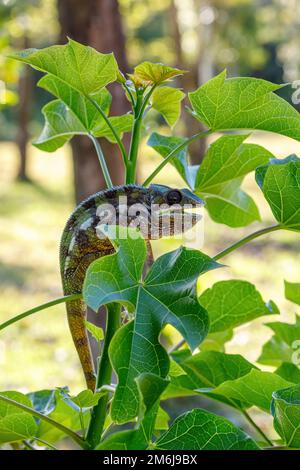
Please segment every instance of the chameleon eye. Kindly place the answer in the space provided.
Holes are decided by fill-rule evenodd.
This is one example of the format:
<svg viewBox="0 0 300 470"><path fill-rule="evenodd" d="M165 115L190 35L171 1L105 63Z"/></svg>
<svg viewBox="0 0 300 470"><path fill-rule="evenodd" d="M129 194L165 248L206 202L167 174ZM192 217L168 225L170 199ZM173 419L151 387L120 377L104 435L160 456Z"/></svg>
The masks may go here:
<svg viewBox="0 0 300 470"><path fill-rule="evenodd" d="M178 190L174 190L172 189L167 193L166 197L168 204L173 205L171 204L176 204L180 203L182 199L182 195L180 191Z"/></svg>

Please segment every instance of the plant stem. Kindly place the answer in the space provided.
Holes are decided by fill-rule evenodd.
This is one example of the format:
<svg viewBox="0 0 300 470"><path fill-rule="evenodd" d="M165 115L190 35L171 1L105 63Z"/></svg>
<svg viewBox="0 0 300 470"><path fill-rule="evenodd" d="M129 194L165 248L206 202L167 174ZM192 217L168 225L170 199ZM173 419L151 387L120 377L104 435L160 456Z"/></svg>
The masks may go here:
<svg viewBox="0 0 300 470"><path fill-rule="evenodd" d="M245 237L214 256L214 260L218 260L223 257L227 255L233 251L248 243L258 237L278 230L282 229L282 226L278 224L278 225L271 226L257 231L250 234Z"/></svg>
<svg viewBox="0 0 300 470"><path fill-rule="evenodd" d="M255 423L251 417L247 412L247 411L242 408L239 408L239 410L243 415L246 419L252 426L263 438L271 447L273 447L273 443L272 442L266 435L259 426Z"/></svg>
<svg viewBox="0 0 300 470"><path fill-rule="evenodd" d="M24 445L28 450L32 450L33 451L38 450L32 445L31 444L31 443L26 440L24 440L22 441Z"/></svg>
<svg viewBox="0 0 300 470"><path fill-rule="evenodd" d="M123 160L125 167L127 167L128 159L126 150L123 143L114 127L111 123L108 117L102 109L100 105L92 98L88 95L84 96L94 105L101 115L112 132L115 138L120 150Z"/></svg>
<svg viewBox="0 0 300 470"><path fill-rule="evenodd" d="M36 438L35 436L34 441L39 442L43 444L53 450L58 450L55 446L46 441L42 440L44 439Z"/></svg>
<svg viewBox="0 0 300 470"><path fill-rule="evenodd" d="M63 425L49 417L27 406L7 397L0 394L0 401L6 402L8 404L16 407L42 420L55 427L61 431L65 434L69 436L79 445L83 448L88 449L89 447L88 445L79 435Z"/></svg>
<svg viewBox="0 0 300 470"><path fill-rule="evenodd" d="M105 338L103 350L101 358L99 362L96 386L96 389L100 389L103 385L110 385L111 381L112 369L108 353L110 343L120 324L120 314L121 308L119 304L114 303L107 306L107 322ZM91 449L94 449L100 442L106 417L109 395L108 393L102 397L101 397L97 405L93 408L86 439Z"/></svg>
<svg viewBox="0 0 300 470"><path fill-rule="evenodd" d="M137 98L135 106L135 119L132 133L130 149L129 154L129 164L128 173L126 181L127 184L134 184L136 179L136 174L138 153L140 138L142 124L145 110L154 91L157 85L155 83L151 88L144 98L144 96L142 92L137 91Z"/></svg>
<svg viewBox="0 0 300 470"><path fill-rule="evenodd" d="M143 103L143 94L137 91L137 98L135 108L135 118L133 126L130 145L128 167L128 171L126 177L126 184L132 184L135 182L135 178L137 161L139 144L140 138L140 134L142 123L142 116L141 118L140 113Z"/></svg>
<svg viewBox="0 0 300 470"><path fill-rule="evenodd" d="M98 140L92 134L88 134L93 143L96 150L96 151L100 164L103 174L106 184L108 188L112 188L113 186L112 179L111 181L110 175L106 162L105 158Z"/></svg>
<svg viewBox="0 0 300 470"><path fill-rule="evenodd" d="M4 329L10 325L15 323L20 320L24 318L40 311L48 308L58 304L67 302L80 299L82 298L82 294L71 294L73 295L69 295L62 297L58 298L49 302L42 304L22 313L12 318L1 324L0 325L0 330Z"/></svg>
<svg viewBox="0 0 300 470"><path fill-rule="evenodd" d="M204 138L205 137L213 133L213 130L209 130L202 132L198 133L187 139L181 144L174 148L158 166L143 183L142 186L147 186L159 172L163 169L165 165L171 161L179 152L191 143L198 139Z"/></svg>
<svg viewBox="0 0 300 470"><path fill-rule="evenodd" d="M130 89L130 87L125 84L127 83L124 83L123 86L127 92L131 102L132 108L134 110L136 104L135 101L134 97Z"/></svg>

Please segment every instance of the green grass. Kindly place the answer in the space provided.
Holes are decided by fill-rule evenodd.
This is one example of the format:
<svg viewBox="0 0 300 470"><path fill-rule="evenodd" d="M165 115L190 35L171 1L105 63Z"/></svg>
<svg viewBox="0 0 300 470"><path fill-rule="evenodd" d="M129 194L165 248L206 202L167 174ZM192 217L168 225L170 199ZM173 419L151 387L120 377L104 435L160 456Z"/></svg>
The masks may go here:
<svg viewBox="0 0 300 470"><path fill-rule="evenodd" d="M59 240L66 220L73 206L70 149L60 151L55 154L44 154L30 147L30 175L35 184L16 183L14 179L17 165L17 154L14 144L2 143L0 149L0 274L1 299L0 318L1 322L27 309L61 295L58 255ZM1 389L17 389L26 391L68 385L74 393L85 386L68 329L64 307L61 305L39 313L1 332L0 345ZM201 290L208 287L217 280L235 278L246 279L256 284L266 300L272 298L280 306L282 320L291 320L294 306L285 300L283 294L283 279L299 282L300 236L291 232L280 232L261 239L225 258L226 268L206 274L200 281ZM242 236L255 230L259 227L273 223L273 218L251 175L246 181L245 186L259 204L264 222L243 229L235 230L213 223L206 215L204 222L205 234L203 247L196 246L212 256ZM228 347L228 352L240 352L253 361L257 358L262 344L271 334L263 324L265 319L238 328L235 337ZM284 156L290 153L299 153L300 145L290 140L274 136L268 138L263 134L259 134L255 141L263 144L278 156ZM151 151L144 149L143 154L147 156L140 167L141 179L147 176L160 159ZM157 178L157 182L183 187L175 171L170 167ZM153 243L155 255L176 247L181 241L162 240Z"/></svg>

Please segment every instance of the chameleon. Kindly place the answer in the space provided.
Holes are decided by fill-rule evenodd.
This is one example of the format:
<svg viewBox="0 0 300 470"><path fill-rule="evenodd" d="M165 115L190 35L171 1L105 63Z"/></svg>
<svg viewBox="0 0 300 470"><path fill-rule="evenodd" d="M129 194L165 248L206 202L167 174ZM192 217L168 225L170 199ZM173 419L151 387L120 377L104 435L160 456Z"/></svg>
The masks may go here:
<svg viewBox="0 0 300 470"><path fill-rule="evenodd" d="M184 214L185 207L198 207L204 204L202 200L188 189L173 189L163 185L153 184L148 187L133 185L118 186L95 193L79 204L71 215L67 222L62 235L60 247L60 268L64 295L81 294L86 272L90 264L98 258L114 253L115 249L109 238L105 236L105 232L99 236L99 225L117 225L138 226L147 244L147 260L146 265L150 266L153 261L150 239L160 238L166 234L171 235L181 233L186 229L182 222L176 224L176 214ZM66 302L66 308L69 327L82 367L88 389L95 390L95 372L85 323L86 313L86 307L82 299ZM196 224L201 217L199 214L189 214L192 226ZM127 215L122 218L122 206L120 201L124 201L126 197L127 207ZM139 209L133 214L134 207Z"/></svg>

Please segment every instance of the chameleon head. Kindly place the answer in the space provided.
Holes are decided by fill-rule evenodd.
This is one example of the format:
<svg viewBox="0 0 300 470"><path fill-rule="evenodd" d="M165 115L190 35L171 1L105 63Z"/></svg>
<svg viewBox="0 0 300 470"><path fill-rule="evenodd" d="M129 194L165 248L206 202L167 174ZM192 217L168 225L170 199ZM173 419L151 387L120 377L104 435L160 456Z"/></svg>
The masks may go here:
<svg viewBox="0 0 300 470"><path fill-rule="evenodd" d="M188 211L190 210L204 206L204 201L188 189L174 189L164 185L153 184L149 186L147 195L148 199L147 204L150 214L150 220L148 238L154 239L164 236L179 235L191 228L201 219L201 214Z"/></svg>

